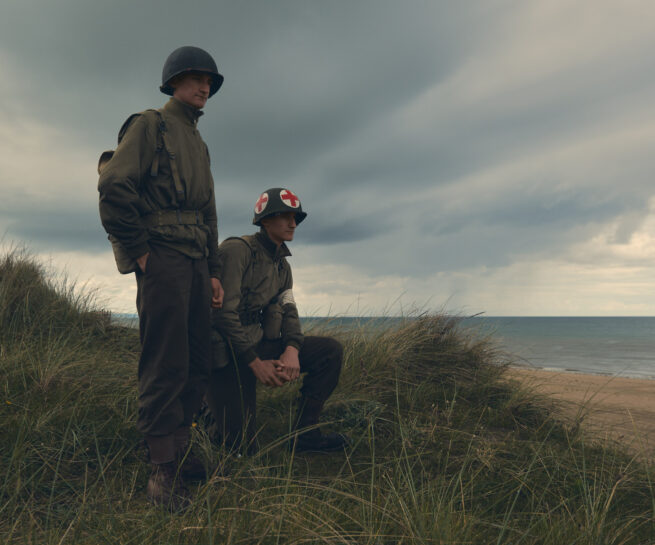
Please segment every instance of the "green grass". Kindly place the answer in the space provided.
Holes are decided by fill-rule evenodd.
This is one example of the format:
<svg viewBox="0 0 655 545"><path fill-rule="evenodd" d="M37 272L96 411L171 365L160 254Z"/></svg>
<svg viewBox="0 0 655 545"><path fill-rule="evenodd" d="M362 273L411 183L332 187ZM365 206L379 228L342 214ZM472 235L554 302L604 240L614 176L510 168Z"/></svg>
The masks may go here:
<svg viewBox="0 0 655 545"><path fill-rule="evenodd" d="M489 339L478 339L460 328L458 318L430 315L409 319L391 327L335 329L327 323L316 327L342 339L346 350L342 379L324 414L329 427L347 432L354 441L349 451L329 456L292 454L284 448L295 396L291 389L261 390L259 413L261 452L252 458L234 458L212 444L200 425L193 430L196 448L212 466L231 469L230 478L216 477L193 489L196 499L187 513L171 515L146 503L144 490L148 472L134 427L136 408L136 367L139 348L136 330L111 325L108 315L64 281L53 281L29 255L14 251L0 258L0 532L0 543L41 544L262 543L267 544L345 543L370 544L650 544L655 542L653 468L612 445L588 442L575 423L556 420L548 402L504 378L506 363Z"/></svg>

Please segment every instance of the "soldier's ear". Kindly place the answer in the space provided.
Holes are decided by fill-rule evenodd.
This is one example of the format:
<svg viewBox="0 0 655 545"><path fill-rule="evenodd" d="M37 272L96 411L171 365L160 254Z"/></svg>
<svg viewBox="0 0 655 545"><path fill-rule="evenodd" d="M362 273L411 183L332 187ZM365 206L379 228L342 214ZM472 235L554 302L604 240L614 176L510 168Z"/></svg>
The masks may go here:
<svg viewBox="0 0 655 545"><path fill-rule="evenodd" d="M271 216L267 216L267 217L261 219L260 222L261 227L260 227L263 232L268 235L268 226L270 226L271 221L272 217Z"/></svg>
<svg viewBox="0 0 655 545"><path fill-rule="evenodd" d="M174 91L180 83L184 76L185 75L178 75L174 77L168 82L168 86L170 86Z"/></svg>

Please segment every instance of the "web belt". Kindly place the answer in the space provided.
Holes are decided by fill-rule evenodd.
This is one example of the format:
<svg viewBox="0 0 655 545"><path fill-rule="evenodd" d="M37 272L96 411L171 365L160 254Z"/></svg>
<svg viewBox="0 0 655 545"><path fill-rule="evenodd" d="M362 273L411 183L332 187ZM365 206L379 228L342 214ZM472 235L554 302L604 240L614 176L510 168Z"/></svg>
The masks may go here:
<svg viewBox="0 0 655 545"><path fill-rule="evenodd" d="M239 313L239 319L242 325L246 326L251 325L257 323L261 323L262 319L262 309L258 309L256 310Z"/></svg>
<svg viewBox="0 0 655 545"><path fill-rule="evenodd" d="M185 225L204 224L204 217L201 211L197 210L159 210L142 217L142 221L146 227L150 227L179 224L180 225Z"/></svg>

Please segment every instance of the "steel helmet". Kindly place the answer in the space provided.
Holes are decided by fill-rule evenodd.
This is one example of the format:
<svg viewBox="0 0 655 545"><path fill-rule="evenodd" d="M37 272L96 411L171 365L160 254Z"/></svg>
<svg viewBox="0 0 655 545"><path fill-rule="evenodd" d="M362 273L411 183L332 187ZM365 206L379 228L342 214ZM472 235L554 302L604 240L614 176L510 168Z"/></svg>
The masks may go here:
<svg viewBox="0 0 655 545"><path fill-rule="evenodd" d="M271 188L261 194L255 204L254 211L254 215L252 223L261 227L261 220L266 217L277 214L289 212L294 212L295 216L296 224L300 224L304 220L307 215L303 210L299 198L291 191L284 188Z"/></svg>
<svg viewBox="0 0 655 545"><path fill-rule="evenodd" d="M213 96L219 89L223 83L224 77L219 73L215 62L211 55L204 50L200 48L192 46L183 46L173 51L166 60L162 72L162 84L160 87L161 92L171 96L174 94L174 90L168 83L176 76L189 72L199 72L209 74L212 78L212 83L210 87L209 97Z"/></svg>

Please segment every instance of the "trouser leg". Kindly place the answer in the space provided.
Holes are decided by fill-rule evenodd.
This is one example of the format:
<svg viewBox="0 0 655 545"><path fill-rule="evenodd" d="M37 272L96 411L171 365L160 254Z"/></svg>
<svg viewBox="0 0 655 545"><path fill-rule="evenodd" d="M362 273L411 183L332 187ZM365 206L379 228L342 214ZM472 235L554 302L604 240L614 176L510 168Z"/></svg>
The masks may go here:
<svg viewBox="0 0 655 545"><path fill-rule="evenodd" d="M183 407L184 415L182 426L187 428L191 425L194 416L199 411L206 388L210 372L211 362L211 312L210 308L211 296L211 287L206 259L192 261L192 267L191 274L192 280L189 301L188 325L189 369L187 382L179 397Z"/></svg>
<svg viewBox="0 0 655 545"><path fill-rule="evenodd" d="M212 370L206 395L207 402L219 434L229 447L240 444L245 430L247 442L252 441L256 428L256 380L250 368L230 362L226 367ZM311 405L311 422L303 425L317 424L321 408L338 383L342 360L342 348L339 342L329 337L305 337L303 347L299 353L300 371L305 375L301 391L302 397L299 409ZM256 351L261 359L277 359L284 350L282 341L264 341L258 344Z"/></svg>
<svg viewBox="0 0 655 545"><path fill-rule="evenodd" d="M219 369L213 369L209 381L209 385L205 398L214 420L216 440L220 440L230 449L239 449L243 443L249 451L255 450L254 441L256 429L256 380L250 368L231 362L226 366Z"/></svg>
<svg viewBox="0 0 655 545"><path fill-rule="evenodd" d="M190 344L189 326L201 328L202 313L190 322L190 315L192 308L196 314L200 299L205 298L204 304L207 309L210 303L208 272L205 281L200 280L194 269L207 266L205 260L193 260L173 250L157 245L152 245L145 273L137 272L137 306L139 314L142 351L139 363L139 395L137 427L146 437L151 448L151 456L154 446L159 458L174 458L174 442L173 435L177 429L190 424L192 413L203 393L197 394L198 387L194 375L209 367L209 345L205 348L194 339ZM209 315L207 310L206 329L209 329ZM194 362L190 364L191 354Z"/></svg>
<svg viewBox="0 0 655 545"><path fill-rule="evenodd" d="M303 410L308 404L308 400L312 400L311 411L306 412L306 416L311 415L311 419L316 420L302 425L310 425L318 422L318 418L324 403L329 397L337 386L342 365L343 349L338 341L330 337L306 336L299 354L300 371L304 376L301 389L300 415L305 414ZM279 357L285 348L281 340L271 341L263 340L258 346L257 351L263 359L274 359Z"/></svg>
<svg viewBox="0 0 655 545"><path fill-rule="evenodd" d="M327 400L337 386L342 366L343 348L338 341L330 337L306 336L299 354L300 372L306 373L301 390L302 397L323 401Z"/></svg>
<svg viewBox="0 0 655 545"><path fill-rule="evenodd" d="M349 444L349 437L340 433L333 433L323 434L317 426L325 402L337 386L341 369L343 356L343 349L339 342L332 338L310 336L305 338L299 354L300 371L305 375L301 389L301 397L298 408L298 412L294 426L298 433L291 442L290 447L298 452L329 452L341 450ZM281 345L278 355L283 351Z"/></svg>

